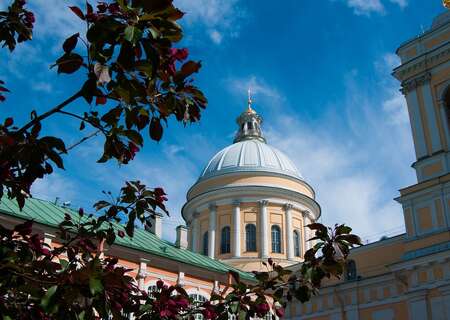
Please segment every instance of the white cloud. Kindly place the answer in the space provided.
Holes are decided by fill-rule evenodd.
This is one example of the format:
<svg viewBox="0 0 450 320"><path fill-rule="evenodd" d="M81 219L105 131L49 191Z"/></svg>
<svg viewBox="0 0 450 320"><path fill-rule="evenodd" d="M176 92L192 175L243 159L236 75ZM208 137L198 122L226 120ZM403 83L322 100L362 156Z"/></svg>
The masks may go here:
<svg viewBox="0 0 450 320"><path fill-rule="evenodd" d="M379 73L383 73L387 74L391 73L393 69L401 64L400 58L395 54L393 53L386 53L379 59L374 62L375 70Z"/></svg>
<svg viewBox="0 0 450 320"><path fill-rule="evenodd" d="M351 8L353 8L355 14L360 15L367 15L373 12L381 14L385 12L385 9L383 5L380 0L347 0L347 5Z"/></svg>
<svg viewBox="0 0 450 320"><path fill-rule="evenodd" d="M390 0L391 3L397 4L400 8L404 8L407 7L408 3L408 0Z"/></svg>
<svg viewBox="0 0 450 320"><path fill-rule="evenodd" d="M400 92L396 91L398 92L393 93L391 97L384 101L382 106L385 113L387 114L389 122L395 124L401 124L409 122L406 103L404 96Z"/></svg>
<svg viewBox="0 0 450 320"><path fill-rule="evenodd" d="M65 38L77 32L81 32L85 29L85 25L69 8L69 6L78 5L83 11L85 7L84 1L80 0L34 0L30 2L30 9L36 14L36 20L34 32L34 38L41 41L44 37L49 36L55 37L60 39Z"/></svg>
<svg viewBox="0 0 450 320"><path fill-rule="evenodd" d="M190 26L199 26L202 30L206 31L206 33L215 44L220 44L224 37L234 37L238 35L240 26L240 21L245 15L244 11L239 5L239 0L175 0L175 4L181 10L186 13L181 22L186 23Z"/></svg>
<svg viewBox="0 0 450 320"><path fill-rule="evenodd" d="M18 78L25 78L25 75L23 74L23 70L32 65L38 65L42 68L44 67L44 61L42 58L42 51L40 46L36 43L32 44L29 42L25 42L18 45L12 54L5 54L5 59L0 59L0 66L5 70L11 75ZM49 66L45 66L47 68Z"/></svg>
<svg viewBox="0 0 450 320"><path fill-rule="evenodd" d="M214 43L219 44L222 42L222 37L223 37L221 33L216 30L210 30L210 32L209 34L211 39Z"/></svg>
<svg viewBox="0 0 450 320"><path fill-rule="evenodd" d="M49 176L47 176L43 179L39 179L33 184L32 189L32 195L37 198L44 199L50 201L54 201L57 197L60 204L61 203L68 201L72 202L77 199L80 195L76 183L69 178L60 173L55 172Z"/></svg>
<svg viewBox="0 0 450 320"><path fill-rule="evenodd" d="M53 91L53 88L51 84L47 82L37 81L33 81L31 84L32 90L36 91L41 92L49 93Z"/></svg>
<svg viewBox="0 0 450 320"><path fill-rule="evenodd" d="M348 7L353 9L353 10L356 15L364 15L368 16L372 13L382 14L386 13L385 4L380 0L345 0ZM401 9L405 8L408 4L408 0L389 0L389 2L398 5ZM334 1L336 0L331 0Z"/></svg>

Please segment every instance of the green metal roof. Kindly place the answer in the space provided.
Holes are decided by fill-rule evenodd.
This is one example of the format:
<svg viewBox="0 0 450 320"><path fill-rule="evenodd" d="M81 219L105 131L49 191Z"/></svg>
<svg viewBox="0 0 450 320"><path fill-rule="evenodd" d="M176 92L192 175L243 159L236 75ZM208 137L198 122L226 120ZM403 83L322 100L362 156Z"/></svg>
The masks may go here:
<svg viewBox="0 0 450 320"><path fill-rule="evenodd" d="M250 280L254 280L253 274L239 270L219 261L191 251L187 249L182 249L167 241L161 239L152 233L140 228L136 228L133 238L126 236L124 238L116 237L115 244L166 258L209 270L215 271L221 273L225 273L231 270L238 272L243 279ZM71 209L58 206L51 202L35 198L31 198L26 201L24 208L20 210L15 200L11 200L5 197L0 200L0 213L23 219L31 220L48 226L55 227L63 220L66 213L78 218L78 212ZM120 228L118 224L116 228Z"/></svg>

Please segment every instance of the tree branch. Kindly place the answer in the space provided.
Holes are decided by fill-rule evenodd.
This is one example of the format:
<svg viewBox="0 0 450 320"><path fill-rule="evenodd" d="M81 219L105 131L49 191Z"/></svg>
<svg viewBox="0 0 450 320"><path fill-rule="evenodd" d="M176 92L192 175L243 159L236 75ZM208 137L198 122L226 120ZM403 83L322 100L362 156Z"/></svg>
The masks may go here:
<svg viewBox="0 0 450 320"><path fill-rule="evenodd" d="M22 133L33 126L37 123L57 112L61 110L66 106L77 99L82 96L82 91L80 90L72 96L63 102L52 109L35 118L29 122L20 129L19 129L17 133Z"/></svg>
<svg viewBox="0 0 450 320"><path fill-rule="evenodd" d="M107 131L100 125L98 125L76 114L69 112L61 110L60 110L56 112L74 117L75 118L80 119L78 120L84 121L88 123L95 128L96 128L104 134L107 135Z"/></svg>
<svg viewBox="0 0 450 320"><path fill-rule="evenodd" d="M99 135L97 134L101 132L101 130L97 130L88 135L84 137L80 140L72 145L66 148L66 151L68 151L76 147L87 140L93 137ZM61 153L62 155L62 152Z"/></svg>

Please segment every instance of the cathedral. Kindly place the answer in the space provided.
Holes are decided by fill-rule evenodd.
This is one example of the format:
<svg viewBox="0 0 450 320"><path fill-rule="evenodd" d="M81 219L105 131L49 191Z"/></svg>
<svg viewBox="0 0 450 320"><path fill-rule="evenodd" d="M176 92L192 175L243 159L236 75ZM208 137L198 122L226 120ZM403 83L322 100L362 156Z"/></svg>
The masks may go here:
<svg viewBox="0 0 450 320"><path fill-rule="evenodd" d="M313 244L307 240L312 237L305 226L321 217L321 209L312 186L304 179L290 159L265 139L262 128L264 119L254 110L250 98L247 108L237 119L237 132L233 142L211 158L195 183L188 191L182 213L186 225L177 226L175 244L162 239L162 217L156 217L151 230L137 229L133 238L118 238L113 245L105 249L105 255L119 257L119 264L126 266L142 290L152 290L158 280L183 286L191 297L198 301L205 301L211 293L229 284L228 270L239 272L243 280L254 281L250 271L260 270L263 262L269 258L294 271L300 269L303 254ZM393 70L393 76L400 81L402 93L406 99L417 161L411 164L417 175L417 183L403 188L395 199L403 209L406 232L353 249L347 262L344 279L328 281L317 295L304 305L294 300L286 308L286 319L339 320L424 320L450 320L450 10L435 18L429 30L402 44L397 51L402 64ZM40 199L29 199L21 212L14 201L2 199L0 203L0 224L10 227L30 218L35 221L35 232L41 233L48 244L57 244L56 228L66 213L77 215L76 211Z"/></svg>

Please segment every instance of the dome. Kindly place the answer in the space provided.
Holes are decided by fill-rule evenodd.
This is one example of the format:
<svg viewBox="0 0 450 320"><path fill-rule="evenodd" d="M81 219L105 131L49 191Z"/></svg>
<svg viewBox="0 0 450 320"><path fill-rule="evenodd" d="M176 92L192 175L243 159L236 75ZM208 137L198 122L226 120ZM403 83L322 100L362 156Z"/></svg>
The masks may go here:
<svg viewBox="0 0 450 320"><path fill-rule="evenodd" d="M302 177L297 169L290 159L283 153L274 147L271 146L262 141L255 139L250 139L237 142L221 150L211 159L206 167L203 171L199 179L200 180L224 174L238 172L266 172L287 175L298 179L302 179Z"/></svg>

